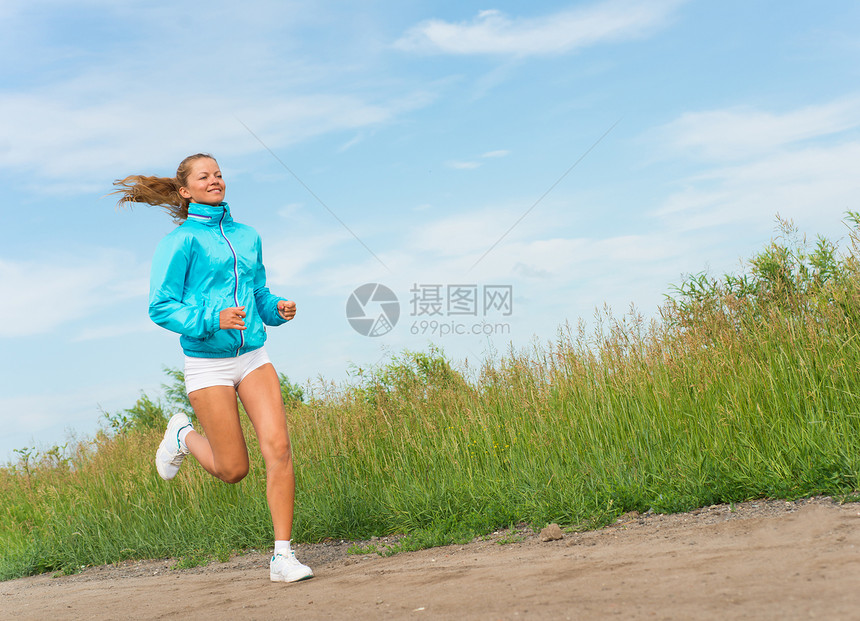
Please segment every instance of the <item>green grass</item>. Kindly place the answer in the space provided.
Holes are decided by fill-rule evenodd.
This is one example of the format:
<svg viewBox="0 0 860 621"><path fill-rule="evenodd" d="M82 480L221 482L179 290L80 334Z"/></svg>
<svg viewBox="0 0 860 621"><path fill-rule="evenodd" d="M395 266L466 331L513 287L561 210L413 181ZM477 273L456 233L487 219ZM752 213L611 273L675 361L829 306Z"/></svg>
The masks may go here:
<svg viewBox="0 0 860 621"><path fill-rule="evenodd" d="M344 385L319 384L305 394L282 377L296 464L298 491L294 539L300 542L404 534L387 553L455 542L524 522L538 529L551 522L578 529L599 527L628 511L676 512L710 504L768 497L791 499L820 493L855 498L860 470L860 275L857 265L856 219L848 214L853 226L849 247L841 251L824 239L810 249L791 229L750 261L747 273L716 278L697 274L676 287L657 320L647 321L632 311L619 319L605 311L595 331L563 325L554 341L486 361L480 368L456 368L437 350L402 352L377 369L355 370ZM131 559L173 557L179 567L225 557L233 550L270 548L272 538L262 461L253 443L250 476L233 487L212 479L191 459L171 484L160 480L150 462L161 436L165 410L188 406L173 384L165 404L143 397L129 410L107 416L107 431L64 451L21 450L19 462L0 469L0 579Z"/></svg>

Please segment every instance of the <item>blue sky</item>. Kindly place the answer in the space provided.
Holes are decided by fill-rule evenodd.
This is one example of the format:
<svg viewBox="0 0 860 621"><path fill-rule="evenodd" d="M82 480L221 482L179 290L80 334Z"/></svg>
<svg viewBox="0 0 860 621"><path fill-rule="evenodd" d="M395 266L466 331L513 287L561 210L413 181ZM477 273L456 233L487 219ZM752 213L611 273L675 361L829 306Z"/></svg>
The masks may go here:
<svg viewBox="0 0 860 621"><path fill-rule="evenodd" d="M6 0L0 9L0 178L4 243L0 248L0 425L0 459L13 458L13 448L49 446L96 432L103 411L129 408L143 390L156 397L165 378L162 368L182 366L177 336L155 327L147 317L148 271L154 246L174 225L162 211L141 207L117 212L108 194L114 180L133 173L172 175L183 156L201 151L216 154L227 181L227 198L235 218L261 231L271 290L297 301L297 320L270 332L267 346L277 368L296 382L345 381L351 365L367 369L391 353L438 344L455 360L475 363L490 352L552 339L566 321L588 320L606 303L621 315L633 304L648 317L686 273L733 271L774 236L776 214L792 219L805 234L845 238L844 211L858 209L860 146L860 4L850 1L810 2L669 0L517 3L337 1L142 2ZM346 303L352 291L366 283L384 283L401 302L395 329L378 337L361 336L346 320ZM487 287L509 287L513 305L456 316L448 285L483 294ZM443 296L440 314L421 304L435 290ZM442 324L468 333L441 335Z"/></svg>

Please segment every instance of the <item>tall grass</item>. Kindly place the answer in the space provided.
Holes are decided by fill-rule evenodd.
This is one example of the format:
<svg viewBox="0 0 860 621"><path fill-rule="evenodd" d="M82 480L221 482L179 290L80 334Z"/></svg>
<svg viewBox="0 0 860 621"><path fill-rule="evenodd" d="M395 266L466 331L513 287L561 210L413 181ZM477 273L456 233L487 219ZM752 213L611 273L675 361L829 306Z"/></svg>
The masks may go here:
<svg viewBox="0 0 860 621"><path fill-rule="evenodd" d="M503 525L526 522L536 527L552 522L594 528L628 510L674 512L709 504L763 497L794 498L818 493L847 494L857 489L860 470L860 289L856 217L849 213L850 239L845 250L822 238L811 246L785 222L782 236L750 260L742 275L692 276L674 289L657 319L647 321L633 310L618 319L605 308L594 330L565 324L554 340L487 360L478 368L455 367L440 351L402 352L377 369L353 369L351 380L341 385L320 382L305 395L282 377L297 467L298 493L294 539L304 542L404 532L403 549L467 539ZM220 558L237 549L266 548L272 543L263 465L254 447L250 475L235 487L215 481L191 459L171 484L159 480L151 463L168 408L186 407L174 386L166 404L143 397L133 409L108 417L108 431L68 453L21 454L20 462L1 469L0 574L3 578L143 557Z"/></svg>

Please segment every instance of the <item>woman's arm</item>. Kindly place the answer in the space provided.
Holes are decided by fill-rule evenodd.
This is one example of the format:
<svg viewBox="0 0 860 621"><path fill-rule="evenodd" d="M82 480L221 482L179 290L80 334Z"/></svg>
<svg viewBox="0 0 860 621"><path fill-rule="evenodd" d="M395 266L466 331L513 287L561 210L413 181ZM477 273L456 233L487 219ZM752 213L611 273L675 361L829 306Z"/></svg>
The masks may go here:
<svg viewBox="0 0 860 621"><path fill-rule="evenodd" d="M191 245L189 238L176 235L168 235L159 244L152 262L150 285L149 316L157 324L169 330L191 337L204 339L215 333L219 328L219 310L209 306L206 291L190 292L190 296L186 298L185 283Z"/></svg>

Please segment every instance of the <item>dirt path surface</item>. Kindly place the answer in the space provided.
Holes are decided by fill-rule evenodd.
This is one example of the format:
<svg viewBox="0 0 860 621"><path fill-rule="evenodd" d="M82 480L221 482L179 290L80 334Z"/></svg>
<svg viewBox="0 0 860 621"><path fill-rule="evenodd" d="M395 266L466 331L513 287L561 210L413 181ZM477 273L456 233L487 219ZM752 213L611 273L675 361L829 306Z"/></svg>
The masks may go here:
<svg viewBox="0 0 860 621"><path fill-rule="evenodd" d="M561 540L545 542L528 530L498 532L485 540L387 557L347 554L347 542L302 546L298 554L318 575L312 580L289 585L270 583L267 557L256 553L200 568L171 570L171 561L140 562L88 569L74 576L38 576L0 583L1 618L36 620L101 619L265 620L270 619L461 619L502 620L533 619L860 619L860 503L838 504L826 497L795 501L755 501L731 507L720 505L678 515L626 515L600 532L566 533ZM385 539L371 543L384 547Z"/></svg>

